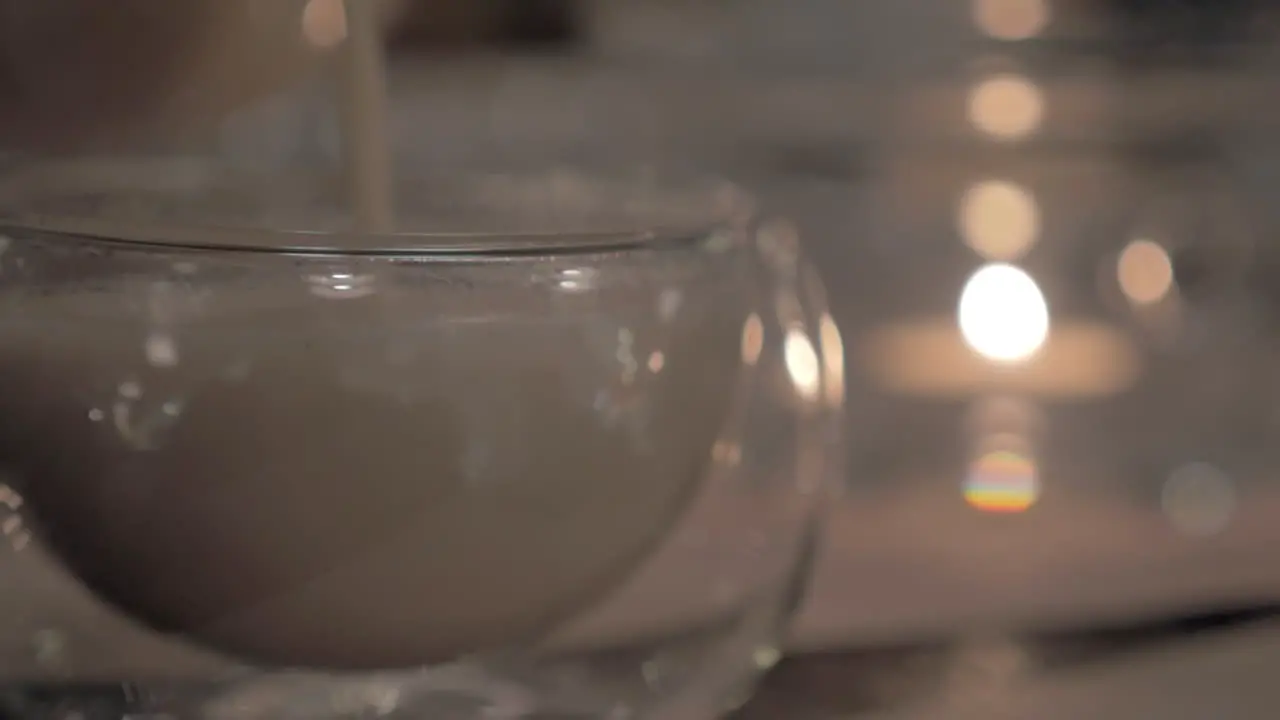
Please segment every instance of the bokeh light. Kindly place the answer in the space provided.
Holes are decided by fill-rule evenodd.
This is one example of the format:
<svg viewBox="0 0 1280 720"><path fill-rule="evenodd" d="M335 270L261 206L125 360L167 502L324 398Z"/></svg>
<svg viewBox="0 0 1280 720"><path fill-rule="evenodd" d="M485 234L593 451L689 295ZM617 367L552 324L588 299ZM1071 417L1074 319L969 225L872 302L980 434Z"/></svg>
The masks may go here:
<svg viewBox="0 0 1280 720"><path fill-rule="evenodd" d="M321 49L328 49L336 46L346 40L347 28L344 0L310 0L304 7L302 18L302 29L304 37L314 47Z"/></svg>
<svg viewBox="0 0 1280 720"><path fill-rule="evenodd" d="M984 258L991 260L1013 260L1027 252L1036 241L1040 231L1040 218L1038 206L1030 192L1021 186L1007 181L990 180L981 182L971 187L962 198L959 210L960 231L967 245Z"/></svg>
<svg viewBox="0 0 1280 720"><path fill-rule="evenodd" d="M969 121L981 131L1000 140L1017 140L1027 136L1039 128L1044 116L1044 99L1038 87L1026 78L1011 74L1003 74L985 79L974 87L969 96L968 109Z"/></svg>
<svg viewBox="0 0 1280 720"><path fill-rule="evenodd" d="M1041 349L1048 338L1050 322L1047 303L1038 285L1025 271L1008 264L989 264L976 271L966 283L959 302L958 319L962 336L971 349L986 359L1003 363L1015 363L1029 359Z"/></svg>
<svg viewBox="0 0 1280 720"><path fill-rule="evenodd" d="M1138 239L1129 244L1120 255L1117 269L1118 281L1123 292L1134 303L1145 305L1156 303L1168 295L1174 284L1174 273L1171 259L1165 249L1155 242L1144 239Z"/></svg>
<svg viewBox="0 0 1280 720"><path fill-rule="evenodd" d="M1026 40L1042 33L1050 21L1050 10L1047 0L974 0L973 9L973 18L976 25L987 35L997 39L1009 41Z"/></svg>
<svg viewBox="0 0 1280 720"><path fill-rule="evenodd" d="M984 512L999 513L1020 513L1030 509L1040 497L1040 485L1036 464L1028 454L1007 449L985 452L971 464L964 486L964 498L969 505Z"/></svg>

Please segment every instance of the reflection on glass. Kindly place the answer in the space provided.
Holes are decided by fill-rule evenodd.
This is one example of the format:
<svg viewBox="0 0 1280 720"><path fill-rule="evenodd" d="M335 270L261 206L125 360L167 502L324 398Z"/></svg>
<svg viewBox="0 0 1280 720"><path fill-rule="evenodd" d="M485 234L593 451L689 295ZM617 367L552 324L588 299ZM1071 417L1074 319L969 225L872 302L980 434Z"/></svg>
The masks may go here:
<svg viewBox="0 0 1280 720"><path fill-rule="evenodd" d="M1237 506L1236 490L1230 478L1215 467L1202 463L1193 463L1180 468L1170 475L1162 490L1162 506L1167 517L1176 529L1188 535L1201 536L1217 535L1229 526Z"/></svg>
<svg viewBox="0 0 1280 720"><path fill-rule="evenodd" d="M1012 260L1024 254L1037 240L1040 230L1039 211L1035 200L1028 190L1011 182L1001 181L985 181L971 187L965 194L960 204L960 229L966 243L978 254L990 260Z"/></svg>
<svg viewBox="0 0 1280 720"><path fill-rule="evenodd" d="M812 400L817 397L821 383L819 358L810 339L801 329L793 328L787 332L784 350L785 365L799 395L806 400Z"/></svg>
<svg viewBox="0 0 1280 720"><path fill-rule="evenodd" d="M970 122L979 130L1000 140L1014 140L1023 138L1035 131L1040 126L1044 113L1044 100L1038 87L1026 78L1009 73L988 78L974 87L969 96L968 114Z"/></svg>
<svg viewBox="0 0 1280 720"><path fill-rule="evenodd" d="M372 294L375 290L374 278L367 274L358 275L344 271L337 271L332 273L312 276L308 280L312 294L325 298L338 300L362 298Z"/></svg>
<svg viewBox="0 0 1280 720"><path fill-rule="evenodd" d="M830 407L840 407L844 401L845 389L844 369L845 365L843 341L838 327L830 314L824 313L820 320L819 335L823 355L824 377L824 399Z"/></svg>
<svg viewBox="0 0 1280 720"><path fill-rule="evenodd" d="M1047 0L974 0L973 10L974 22L984 33L996 39L1013 41L1028 39L1040 34L1050 21L1050 13Z"/></svg>
<svg viewBox="0 0 1280 720"><path fill-rule="evenodd" d="M958 319L962 336L972 350L987 359L1004 363L1014 363L1028 360L1044 346L1049 333L1049 313L1046 301L1038 285L1025 271L1008 264L989 264L979 269L966 283L959 302Z"/></svg>
<svg viewBox="0 0 1280 720"><path fill-rule="evenodd" d="M1167 296L1173 286L1174 276L1171 260L1167 252L1157 243L1143 238L1129 244L1120 256L1117 271L1120 286L1125 295L1134 303L1145 305L1155 303Z"/></svg>
<svg viewBox="0 0 1280 720"><path fill-rule="evenodd" d="M590 268L565 268L558 272L559 277L558 284L560 289L570 293L587 292L595 288L595 271Z"/></svg>
<svg viewBox="0 0 1280 720"><path fill-rule="evenodd" d="M307 41L317 48L326 49L336 46L346 39L347 29L344 4L343 0L309 0L304 9L302 17L302 32Z"/></svg>
<svg viewBox="0 0 1280 720"><path fill-rule="evenodd" d="M0 524L0 529L8 540L15 551L24 550L32 538L25 525L20 513L23 503L22 497L17 492L7 485L0 485L0 515L4 516Z"/></svg>
<svg viewBox="0 0 1280 720"><path fill-rule="evenodd" d="M965 481L964 498L969 505L981 511L995 513L1020 513L1030 509L1040 497L1040 485L1036 464L1029 454L1012 449L998 449L981 454L971 465Z"/></svg>

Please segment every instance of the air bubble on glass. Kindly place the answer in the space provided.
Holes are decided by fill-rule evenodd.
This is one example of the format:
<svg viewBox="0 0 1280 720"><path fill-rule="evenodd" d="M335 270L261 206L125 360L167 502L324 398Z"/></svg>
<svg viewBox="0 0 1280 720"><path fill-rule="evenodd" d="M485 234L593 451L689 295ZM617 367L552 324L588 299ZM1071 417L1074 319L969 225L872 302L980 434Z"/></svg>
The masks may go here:
<svg viewBox="0 0 1280 720"><path fill-rule="evenodd" d="M639 369L639 364L636 359L634 351L635 338L633 332L627 328L621 328L618 332L618 344L615 356L622 368L621 378L624 384L629 384L633 382Z"/></svg>
<svg viewBox="0 0 1280 720"><path fill-rule="evenodd" d="M0 514L4 518L0 523L0 529L15 551L20 551L28 545L31 539L30 533L26 528L22 517L18 514L23 505L23 501L20 495L8 485L0 485Z"/></svg>
<svg viewBox="0 0 1280 720"><path fill-rule="evenodd" d="M683 302L683 295L678 289L665 289L660 294L658 300L658 315L660 320L664 322L670 322L675 318Z"/></svg>
<svg viewBox="0 0 1280 720"><path fill-rule="evenodd" d="M236 383L242 382L248 378L252 371L253 365L251 361L242 359L232 363L226 367L222 374L224 379L231 382Z"/></svg>
<svg viewBox="0 0 1280 720"><path fill-rule="evenodd" d="M131 380L121 383L118 389L118 396L111 409L112 422L120 438L136 450L155 450L161 445L168 430L174 426L183 413L182 401L170 398L155 402L147 400L143 387L139 382Z"/></svg>
<svg viewBox="0 0 1280 720"><path fill-rule="evenodd" d="M753 662L759 670L768 670L773 668L780 661L782 656L780 650L776 647L769 645L758 647L753 654Z"/></svg>
<svg viewBox="0 0 1280 720"><path fill-rule="evenodd" d="M53 629L43 629L34 633L31 639L32 652L37 663L42 666L58 665L65 656L67 644L66 636L60 631Z"/></svg>
<svg viewBox="0 0 1280 720"><path fill-rule="evenodd" d="M712 452L712 458L717 463L729 467L735 467L740 464L742 457L742 448L740 444L736 442L727 440L720 440L713 445Z"/></svg>

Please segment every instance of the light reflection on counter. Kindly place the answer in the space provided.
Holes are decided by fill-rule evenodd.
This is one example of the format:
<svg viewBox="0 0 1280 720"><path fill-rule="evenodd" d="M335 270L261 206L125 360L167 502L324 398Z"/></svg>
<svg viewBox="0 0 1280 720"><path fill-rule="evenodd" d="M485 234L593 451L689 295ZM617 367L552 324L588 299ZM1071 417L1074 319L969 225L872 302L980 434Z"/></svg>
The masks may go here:
<svg viewBox="0 0 1280 720"><path fill-rule="evenodd" d="M1084 321L1058 322L1038 355L1017 365L994 363L974 353L965 343L952 319L938 319L891 324L862 338L857 359L873 384L885 391L901 395L940 398L965 398L992 393L1017 393L1039 398L1074 399L1094 399L1118 394L1133 386L1140 374L1141 358L1133 339L1110 325Z"/></svg>

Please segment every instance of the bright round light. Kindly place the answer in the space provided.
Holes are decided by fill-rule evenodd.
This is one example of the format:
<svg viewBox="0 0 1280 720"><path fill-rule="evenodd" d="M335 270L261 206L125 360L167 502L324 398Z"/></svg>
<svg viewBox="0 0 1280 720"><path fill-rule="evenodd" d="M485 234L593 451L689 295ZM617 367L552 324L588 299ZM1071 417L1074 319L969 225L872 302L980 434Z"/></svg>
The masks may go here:
<svg viewBox="0 0 1280 720"><path fill-rule="evenodd" d="M1025 271L1008 264L990 264L979 269L967 282L961 296L958 311L959 326L964 340L975 352L993 361L1011 363L1028 359L1041 349L1048 337L1050 324L1047 303L1038 285Z"/></svg>

